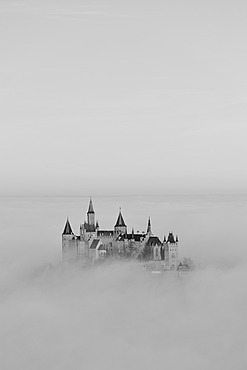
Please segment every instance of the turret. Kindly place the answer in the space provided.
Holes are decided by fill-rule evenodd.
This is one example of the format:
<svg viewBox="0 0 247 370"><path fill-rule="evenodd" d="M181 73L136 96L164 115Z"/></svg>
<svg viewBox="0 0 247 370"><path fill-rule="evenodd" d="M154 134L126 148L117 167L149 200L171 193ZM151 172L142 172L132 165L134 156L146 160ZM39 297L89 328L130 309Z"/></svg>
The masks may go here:
<svg viewBox="0 0 247 370"><path fill-rule="evenodd" d="M169 269L173 270L177 269L178 263L178 237L177 235L175 240L174 236L172 232L170 232L167 238L167 240L165 250L165 258L167 266Z"/></svg>
<svg viewBox="0 0 247 370"><path fill-rule="evenodd" d="M118 217L116 223L114 227L114 230L116 234L126 234L127 232L127 227L125 223L121 212L121 208L120 208Z"/></svg>
<svg viewBox="0 0 247 370"><path fill-rule="evenodd" d="M77 257L77 242L76 237L73 232L68 218L65 225L64 230L62 234L62 251L63 261L69 261L67 262L74 261Z"/></svg>

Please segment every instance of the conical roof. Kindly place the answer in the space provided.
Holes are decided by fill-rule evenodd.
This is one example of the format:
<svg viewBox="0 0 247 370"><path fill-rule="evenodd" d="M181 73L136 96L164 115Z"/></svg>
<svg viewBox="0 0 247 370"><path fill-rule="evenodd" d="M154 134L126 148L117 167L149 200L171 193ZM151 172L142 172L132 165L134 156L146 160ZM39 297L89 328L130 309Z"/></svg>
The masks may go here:
<svg viewBox="0 0 247 370"><path fill-rule="evenodd" d="M168 236L167 242L171 243L175 243L175 241L173 233L170 232Z"/></svg>
<svg viewBox="0 0 247 370"><path fill-rule="evenodd" d="M151 233L151 221L149 216L147 228L147 233Z"/></svg>
<svg viewBox="0 0 247 370"><path fill-rule="evenodd" d="M121 209L120 209L117 221L115 225L115 227L122 227L122 226L126 227L126 225L124 221L123 217L121 213Z"/></svg>
<svg viewBox="0 0 247 370"><path fill-rule="evenodd" d="M73 234L73 232L69 221L68 218L67 219L64 230L62 235L69 235Z"/></svg>
<svg viewBox="0 0 247 370"><path fill-rule="evenodd" d="M88 211L87 213L94 213L93 205L91 197L90 199Z"/></svg>

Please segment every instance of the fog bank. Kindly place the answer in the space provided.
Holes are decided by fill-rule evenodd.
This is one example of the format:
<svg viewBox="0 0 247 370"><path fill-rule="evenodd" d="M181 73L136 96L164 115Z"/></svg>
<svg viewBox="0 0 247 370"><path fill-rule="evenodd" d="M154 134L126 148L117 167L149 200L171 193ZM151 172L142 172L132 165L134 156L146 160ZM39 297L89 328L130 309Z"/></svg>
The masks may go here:
<svg viewBox="0 0 247 370"><path fill-rule="evenodd" d="M246 328L247 290L245 282L247 277L246 266L224 270L208 269L183 274L178 278L177 274L151 274L145 271L140 263L114 263L83 271L75 268L64 270L60 266L46 270L29 268L19 272L9 283L1 287L1 369L82 369L147 369L156 368L179 369L246 369L246 356L244 345L247 339Z"/></svg>

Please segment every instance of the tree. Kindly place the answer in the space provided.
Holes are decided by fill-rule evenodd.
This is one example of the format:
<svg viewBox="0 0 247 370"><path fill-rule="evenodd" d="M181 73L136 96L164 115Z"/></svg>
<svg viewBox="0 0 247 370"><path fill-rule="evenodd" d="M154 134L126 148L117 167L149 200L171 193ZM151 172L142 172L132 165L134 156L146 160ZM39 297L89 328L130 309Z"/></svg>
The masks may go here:
<svg viewBox="0 0 247 370"><path fill-rule="evenodd" d="M192 259L188 257L184 257L182 261L183 267L189 270L193 270L195 269L195 265Z"/></svg>
<svg viewBox="0 0 247 370"><path fill-rule="evenodd" d="M138 256L140 252L140 250L138 246L135 242L131 241L126 245L125 245L123 249L124 251L124 257L130 259L134 259L138 258Z"/></svg>
<svg viewBox="0 0 247 370"><path fill-rule="evenodd" d="M146 260L151 260L152 258L152 246L147 244L148 243L146 243L143 248L141 252L141 259L145 260L148 261Z"/></svg>

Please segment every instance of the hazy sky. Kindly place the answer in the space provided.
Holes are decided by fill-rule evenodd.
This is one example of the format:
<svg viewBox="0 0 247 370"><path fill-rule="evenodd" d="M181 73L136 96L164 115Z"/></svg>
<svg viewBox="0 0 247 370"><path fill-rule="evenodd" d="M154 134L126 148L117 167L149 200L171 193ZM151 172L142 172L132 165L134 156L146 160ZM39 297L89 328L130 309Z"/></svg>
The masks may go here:
<svg viewBox="0 0 247 370"><path fill-rule="evenodd" d="M61 0L23 1L0 0L0 41L1 47L0 70L0 122L1 194L61 194L140 193L188 191L243 191L247 184L246 164L247 72L247 22L247 4L242 1L164 1L112 0L98 1Z"/></svg>

